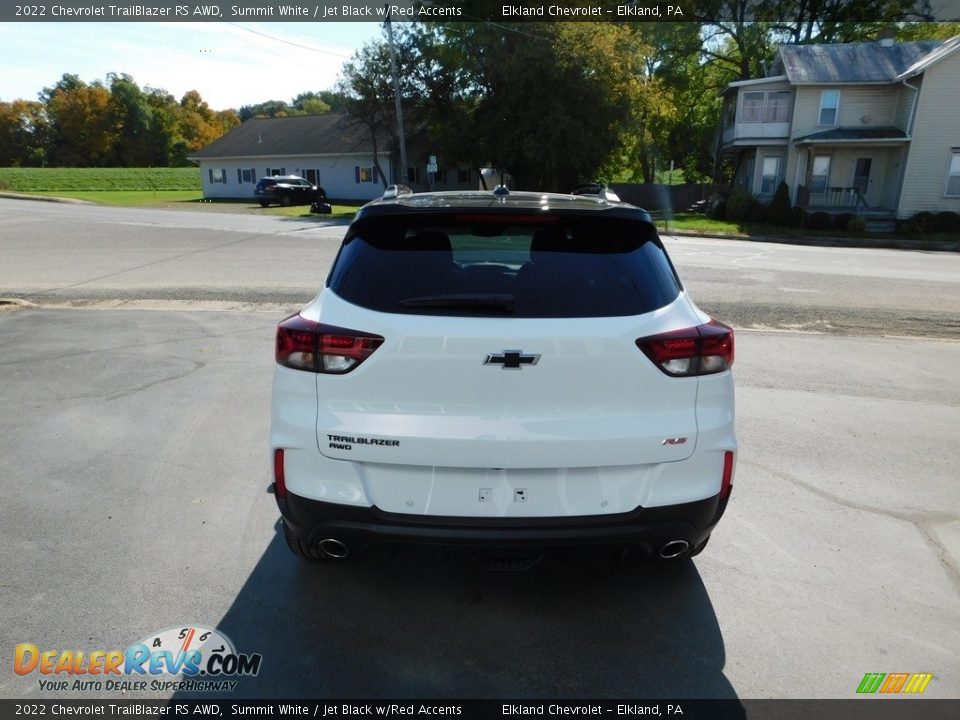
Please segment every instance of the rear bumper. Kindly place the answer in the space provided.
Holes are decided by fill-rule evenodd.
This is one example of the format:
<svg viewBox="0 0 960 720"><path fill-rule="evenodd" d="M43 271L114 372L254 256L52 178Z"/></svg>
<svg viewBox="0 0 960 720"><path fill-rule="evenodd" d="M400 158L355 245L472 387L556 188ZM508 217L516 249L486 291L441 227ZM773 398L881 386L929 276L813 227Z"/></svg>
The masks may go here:
<svg viewBox="0 0 960 720"><path fill-rule="evenodd" d="M629 545L653 554L668 541L685 540L693 549L706 539L724 512L727 504L719 495L699 501L663 507L641 508L622 514L566 517L484 518L411 515L385 512L375 507L359 507L319 501L288 493L287 498L276 498L286 525L303 542L312 546L327 538L338 539L355 551L374 543L400 543L454 545L472 548L558 548L591 545Z"/></svg>

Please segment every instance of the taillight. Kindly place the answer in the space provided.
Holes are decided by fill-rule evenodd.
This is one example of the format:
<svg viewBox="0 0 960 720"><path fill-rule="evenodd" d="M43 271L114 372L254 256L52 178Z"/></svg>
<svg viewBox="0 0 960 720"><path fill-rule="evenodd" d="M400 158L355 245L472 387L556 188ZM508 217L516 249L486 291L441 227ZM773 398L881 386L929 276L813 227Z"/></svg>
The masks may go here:
<svg viewBox="0 0 960 720"><path fill-rule="evenodd" d="M719 373L731 367L734 360L734 332L731 327L712 319L710 323L638 339L636 344L663 372L671 376L693 376Z"/></svg>
<svg viewBox="0 0 960 720"><path fill-rule="evenodd" d="M731 450L724 453L724 462L723 471L720 494L720 499L727 499L731 493L732 485L734 462L734 454Z"/></svg>
<svg viewBox="0 0 960 720"><path fill-rule="evenodd" d="M288 495L285 483L284 456L284 449L275 449L274 454L274 488L275 496L279 498L284 498Z"/></svg>
<svg viewBox="0 0 960 720"><path fill-rule="evenodd" d="M353 330L325 325L294 315L280 323L277 330L276 347L276 362L289 368L327 374L344 374L354 369L375 351L384 341L383 337Z"/></svg>

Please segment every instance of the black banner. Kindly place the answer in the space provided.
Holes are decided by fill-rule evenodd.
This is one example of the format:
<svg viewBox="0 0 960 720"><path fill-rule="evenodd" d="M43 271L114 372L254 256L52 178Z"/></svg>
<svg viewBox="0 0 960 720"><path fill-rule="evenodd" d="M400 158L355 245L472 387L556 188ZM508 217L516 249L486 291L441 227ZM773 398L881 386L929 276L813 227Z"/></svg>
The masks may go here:
<svg viewBox="0 0 960 720"><path fill-rule="evenodd" d="M579 700L383 700L369 701L365 700L163 701L139 700L0 700L0 718L37 717L185 718L306 717L333 720L380 717L387 718L457 718L461 720L488 720L498 718L640 718L655 717L691 720L808 720L812 718L835 720L954 720L960 716L960 700L871 698L851 700Z"/></svg>
<svg viewBox="0 0 960 720"><path fill-rule="evenodd" d="M704 22L730 20L741 21L777 21L776 9L767 0L665 0L556 0L552 2L533 0L379 0L211 0L205 2L185 2L181 0L113 0L106 2L83 0L64 0L49 2L42 1L34 3L0 3L0 22L19 22L337 22L350 21L383 22L388 16L394 21L484 21L501 22L536 21ZM839 0L845 21L897 21L918 20L941 21L960 20L960 0ZM782 8L790 12L788 2Z"/></svg>

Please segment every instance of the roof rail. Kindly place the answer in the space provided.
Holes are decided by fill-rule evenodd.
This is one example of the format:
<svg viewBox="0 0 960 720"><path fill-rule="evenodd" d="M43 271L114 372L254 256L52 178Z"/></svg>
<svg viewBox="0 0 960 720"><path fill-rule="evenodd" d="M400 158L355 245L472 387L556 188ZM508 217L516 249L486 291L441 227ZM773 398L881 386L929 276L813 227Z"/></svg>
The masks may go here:
<svg viewBox="0 0 960 720"><path fill-rule="evenodd" d="M402 195L414 194L411 188L405 185L390 185L385 190L382 197L385 199L391 199L396 198Z"/></svg>

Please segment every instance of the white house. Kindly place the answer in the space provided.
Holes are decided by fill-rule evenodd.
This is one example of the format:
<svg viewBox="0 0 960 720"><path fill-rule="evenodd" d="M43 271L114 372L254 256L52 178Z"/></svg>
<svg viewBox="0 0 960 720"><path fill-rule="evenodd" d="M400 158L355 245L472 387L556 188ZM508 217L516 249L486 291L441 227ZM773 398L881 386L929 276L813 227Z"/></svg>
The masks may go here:
<svg viewBox="0 0 960 720"><path fill-rule="evenodd" d="M370 200L382 195L385 183L375 170L372 144L363 127L352 123L341 113L328 113L319 115L250 119L189 157L200 165L204 198L252 198L257 179L270 175L298 175L324 188L329 198L343 200ZM477 188L479 175L476 170L455 165L448 168L441 162L436 173L428 173L429 154L411 147L412 164L401 181L416 190L436 189L440 190ZM388 185L397 182L394 154L389 147L378 149L377 160Z"/></svg>
<svg viewBox="0 0 960 720"><path fill-rule="evenodd" d="M888 37L874 42L822 45L781 45L767 77L733 82L723 91L724 105L717 146L718 155L735 161L735 181L763 201L769 201L781 180L787 183L793 202L832 213L855 211L867 215L907 218L920 211L960 211L960 36L945 41L897 42Z"/></svg>

